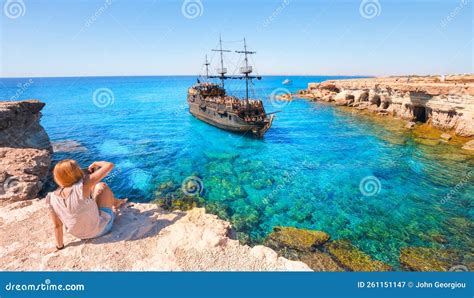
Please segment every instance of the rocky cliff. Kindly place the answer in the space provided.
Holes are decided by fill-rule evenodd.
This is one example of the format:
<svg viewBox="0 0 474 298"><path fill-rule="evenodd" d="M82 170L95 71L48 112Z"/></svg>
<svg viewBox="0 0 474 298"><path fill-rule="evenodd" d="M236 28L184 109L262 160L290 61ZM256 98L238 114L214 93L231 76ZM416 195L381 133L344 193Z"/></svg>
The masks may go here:
<svg viewBox="0 0 474 298"><path fill-rule="evenodd" d="M402 77L390 77L355 79L326 81L321 83L308 83L308 89L299 91L299 96L326 102L333 102L337 105L354 107L359 110L369 110L382 115L390 115L411 121L431 124L434 127L464 137L474 137L474 75L454 75L452 76L432 76L422 77L418 76Z"/></svg>
<svg viewBox="0 0 474 298"><path fill-rule="evenodd" d="M52 151L50 142L47 134L39 122L41 115L40 111L46 104L36 100L25 100L27 101L4 102L0 102L0 206L11 202L35 198L42 187L47 175L48 169L51 163L51 155Z"/></svg>

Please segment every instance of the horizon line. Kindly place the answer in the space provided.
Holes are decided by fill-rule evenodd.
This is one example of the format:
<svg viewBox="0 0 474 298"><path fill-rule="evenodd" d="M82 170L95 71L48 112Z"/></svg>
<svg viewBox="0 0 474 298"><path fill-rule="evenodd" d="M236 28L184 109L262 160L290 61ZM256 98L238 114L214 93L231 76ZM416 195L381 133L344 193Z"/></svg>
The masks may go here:
<svg viewBox="0 0 474 298"><path fill-rule="evenodd" d="M57 75L49 76L0 76L0 79L25 79L58 78L96 78L119 77L184 77L202 77L201 75L191 74L168 74L146 75L135 75L75 75L55 76ZM405 74L383 75L376 75L350 74L352 75L344 74L331 75L325 74L261 74L260 76L274 77L277 76L286 76L291 77L295 76L324 77L351 77L366 78L389 77L395 77L418 76L439 76L444 75L442 74ZM444 74L445 75L468 75L473 73L451 73L449 74Z"/></svg>

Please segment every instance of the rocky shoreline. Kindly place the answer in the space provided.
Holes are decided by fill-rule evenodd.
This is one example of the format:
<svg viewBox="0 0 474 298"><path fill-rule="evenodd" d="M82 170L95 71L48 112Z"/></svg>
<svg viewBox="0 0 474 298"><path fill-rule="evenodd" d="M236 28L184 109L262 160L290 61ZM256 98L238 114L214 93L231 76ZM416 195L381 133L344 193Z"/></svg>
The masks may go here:
<svg viewBox="0 0 474 298"><path fill-rule="evenodd" d="M413 128L417 125L426 125L441 132L438 137L448 141L455 136L463 140L465 150L474 150L474 75L453 75L451 76L423 76L389 77L340 80L331 80L320 83L309 83L307 89L298 91L296 96L316 101L329 102L339 106L346 106L351 108L355 111L368 111L381 116L390 116L408 121L407 128Z"/></svg>
<svg viewBox="0 0 474 298"><path fill-rule="evenodd" d="M242 244L230 237L232 230L229 223L207 213L201 207L186 211L170 211L162 209L156 204L131 204L125 208L117 218L111 233L97 239L84 241L78 240L65 232L66 250L55 251L53 229L50 221L48 208L43 201L37 198L50 170L53 149L48 136L40 124L41 110L46 104L36 100L10 102L0 102L0 235L0 270L22 271L27 270L111 270L116 271L133 270L200 271L204 270L219 271L277 271L284 270L309 271L310 267L299 261L292 261L280 256L271 249L260 245L252 247ZM79 143L61 142L54 145L56 151L85 150Z"/></svg>
<svg viewBox="0 0 474 298"><path fill-rule="evenodd" d="M185 196L180 192L181 188L168 183L161 186L157 192L157 200L151 204L134 203L123 209L110 234L97 239L80 241L65 233L66 250L56 251L47 206L37 197L47 176L51 163L52 146L46 133L39 123L44 102L30 101L0 103L0 167L1 171L0 182L4 187L0 193L0 270L170 270L277 271L281 270L350 271L387 271L396 270L419 271L449 271L463 263L461 270L473 270L474 263L457 252L445 249L421 247L405 247L400 250L400 269L394 269L389 265L374 259L345 239L333 239L325 232L286 227L274 227L262 245L249 246L235 232L230 223L206 212L219 214L219 209L210 205L200 208L202 198ZM380 112L380 106L371 103L374 97L369 91L351 90L342 97L340 93L347 91L323 91L329 83L325 82L310 91L300 92L300 96L318 100L320 92L329 92L326 96L327 101L334 96L336 102L356 108L366 105L368 109ZM458 129L464 134L468 133L472 122L465 124L466 112L470 107L466 106L458 112L454 132ZM79 143L58 143L55 149L64 151L84 149ZM392 114L397 115L397 106L393 103ZM413 120L414 115L408 115L404 119ZM337 83L330 83L338 88L343 88ZM381 106L385 110L390 110L390 106Z"/></svg>

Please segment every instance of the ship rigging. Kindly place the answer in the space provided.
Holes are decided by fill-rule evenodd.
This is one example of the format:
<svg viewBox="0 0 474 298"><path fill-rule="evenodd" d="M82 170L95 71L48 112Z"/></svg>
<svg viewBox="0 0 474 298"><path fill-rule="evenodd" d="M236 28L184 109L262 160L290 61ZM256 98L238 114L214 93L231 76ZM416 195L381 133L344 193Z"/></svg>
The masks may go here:
<svg viewBox="0 0 474 298"><path fill-rule="evenodd" d="M206 69L205 82L201 82L198 78L198 83L188 89L188 101L190 113L197 118L209 124L226 130L245 133L249 132L258 137L262 137L268 130L271 126L274 118L274 113L266 113L262 101L257 99L253 99L249 97L249 85L254 83L251 80L256 79L261 80L260 76L252 75L253 69L249 62L249 55L255 54L256 52L248 50L246 40L244 37L243 50L238 50L234 53L244 54L244 64L240 69L241 75L227 75L227 69L224 65L224 53L229 53L233 51L223 48L221 38L219 38L219 48L211 51L219 52L220 66L216 71L217 75L210 75L209 70L210 63L206 55L204 65ZM227 94L225 81L229 79L245 80L245 97L241 98ZM210 79L220 79L220 84L213 83Z"/></svg>

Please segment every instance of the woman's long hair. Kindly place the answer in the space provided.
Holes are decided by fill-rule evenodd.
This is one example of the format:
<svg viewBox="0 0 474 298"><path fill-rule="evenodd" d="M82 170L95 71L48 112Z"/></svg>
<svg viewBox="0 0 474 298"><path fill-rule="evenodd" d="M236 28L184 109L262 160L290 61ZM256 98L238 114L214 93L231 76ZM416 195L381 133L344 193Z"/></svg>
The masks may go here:
<svg viewBox="0 0 474 298"><path fill-rule="evenodd" d="M69 187L81 180L84 176L84 174L80 167L76 161L71 159L67 159L61 161L56 164L53 171L54 181L61 187Z"/></svg>

